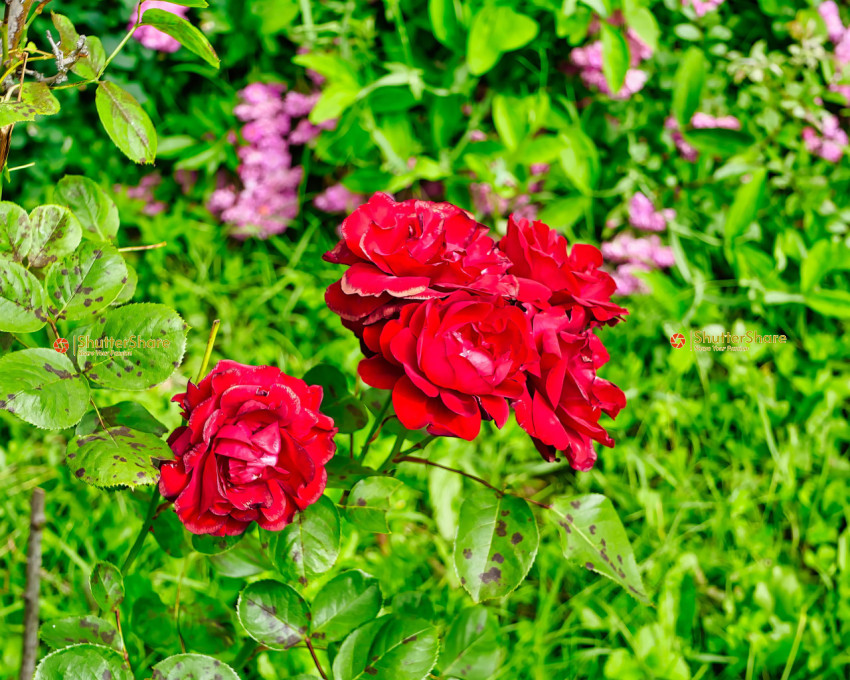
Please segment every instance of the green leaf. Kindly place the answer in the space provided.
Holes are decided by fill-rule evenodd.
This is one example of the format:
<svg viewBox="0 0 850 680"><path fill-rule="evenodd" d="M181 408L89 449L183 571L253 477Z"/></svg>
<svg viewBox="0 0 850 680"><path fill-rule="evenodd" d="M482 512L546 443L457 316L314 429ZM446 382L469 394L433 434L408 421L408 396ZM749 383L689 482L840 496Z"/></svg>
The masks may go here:
<svg viewBox="0 0 850 680"><path fill-rule="evenodd" d="M296 580L305 586L313 576L324 573L332 568L338 556L340 545L340 519L335 503L325 496L321 496L318 501L296 514L291 524L278 533L272 535L271 540L273 544L270 550L276 568L287 581Z"/></svg>
<svg viewBox="0 0 850 680"><path fill-rule="evenodd" d="M352 433L364 428L368 423L368 415L365 407L361 401L350 395L346 376L334 366L323 364L314 367L307 372L302 379L310 385L320 385L323 389L323 397L321 407L321 411L333 419L334 423L341 433Z"/></svg>
<svg viewBox="0 0 850 680"><path fill-rule="evenodd" d="M172 654L179 650L178 643L178 635L173 611L165 605L159 595L151 591L152 585L148 580L142 593L134 602L132 606L132 633L144 642L145 646L150 647L165 655Z"/></svg>
<svg viewBox="0 0 850 680"><path fill-rule="evenodd" d="M355 570L342 573L324 585L315 597L312 607L312 637L327 642L334 642L342 639L353 630L377 617L382 605L382 595L378 581L359 570Z"/></svg>
<svg viewBox="0 0 850 680"><path fill-rule="evenodd" d="M185 528L174 511L166 510L155 515L151 527L151 531L157 543L164 552L173 557L178 558L184 557L190 549Z"/></svg>
<svg viewBox="0 0 850 680"><path fill-rule="evenodd" d="M766 170L762 169L755 172L749 182L740 186L736 193L735 198L726 218L724 233L724 240L727 251L727 259L731 260L730 251L733 242L743 235L749 226L754 221L765 192Z"/></svg>
<svg viewBox="0 0 850 680"><path fill-rule="evenodd" d="M339 118L343 113L356 102L360 94L360 88L347 83L339 84L332 83L328 86L324 87L319 99L309 114L309 121L316 125L331 119Z"/></svg>
<svg viewBox="0 0 850 680"><path fill-rule="evenodd" d="M550 505L559 527L563 554L568 559L615 581L641 602L649 603L625 529L610 500L599 493L568 498L558 498Z"/></svg>
<svg viewBox="0 0 850 680"><path fill-rule="evenodd" d="M616 94L622 89L629 66L630 60L629 48L623 35L619 30L603 22L600 23L601 29L602 55L603 62L602 70L611 93Z"/></svg>
<svg viewBox="0 0 850 680"><path fill-rule="evenodd" d="M524 500L510 495L500 496L488 490L476 490L464 500L460 510L460 521L454 547L454 565L462 584L476 602L505 595L515 589L525 578L533 563L537 553L539 538L536 521L528 503Z"/></svg>
<svg viewBox="0 0 850 680"><path fill-rule="evenodd" d="M110 304L121 292L128 278L128 274L123 257L109 242L90 242L85 243L71 255L53 264L47 273L45 283L49 304L49 312L56 319L78 320L95 315Z"/></svg>
<svg viewBox="0 0 850 680"><path fill-rule="evenodd" d="M68 647L52 652L43 658L36 668L34 680L88 680L106 678L113 680L133 680L133 675L119 652L108 647L90 644L82 644Z"/></svg>
<svg viewBox="0 0 850 680"><path fill-rule="evenodd" d="M179 613L179 626L180 634L187 640L191 640L193 650L202 654L214 654L233 647L235 640L235 632L232 619L232 604L221 599L201 593L195 593L190 601L181 601Z"/></svg>
<svg viewBox="0 0 850 680"><path fill-rule="evenodd" d="M246 631L253 639L271 649L286 650L305 639L309 626L309 609L307 604L299 594L289 586L274 580L264 580L249 584L240 594L237 605L237 611L240 622Z"/></svg>
<svg viewBox="0 0 850 680"><path fill-rule="evenodd" d="M127 157L137 163L153 164L156 155L157 139L156 131L149 116L134 97L113 83L101 81L96 92L96 106L101 123L112 141Z"/></svg>
<svg viewBox="0 0 850 680"><path fill-rule="evenodd" d="M658 39L660 35L660 30L657 22L651 11L646 7L639 7L626 15L626 25L637 33L641 40L649 46L654 53L658 48Z"/></svg>
<svg viewBox="0 0 850 680"><path fill-rule="evenodd" d="M14 203L3 201L0 205L0 253L4 254L15 262L21 263L31 249L32 237L32 228L26 211Z"/></svg>
<svg viewBox="0 0 850 680"><path fill-rule="evenodd" d="M43 287L36 277L19 264L0 258L0 331L28 333L35 332L44 326L47 318L45 311L47 300Z"/></svg>
<svg viewBox="0 0 850 680"><path fill-rule="evenodd" d="M92 595L96 603L104 612L113 611L123 602L125 594L123 580L120 570L114 565L108 562L102 561L96 564L90 576L90 587Z"/></svg>
<svg viewBox="0 0 850 680"><path fill-rule="evenodd" d="M113 200L97 183L83 176L69 175L62 178L57 184L55 198L58 203L69 208L79 220L84 230L83 236L96 240L107 241L116 237L120 225L118 210Z"/></svg>
<svg viewBox="0 0 850 680"><path fill-rule="evenodd" d="M805 294L805 301L807 306L825 316L829 317L845 319L850 319L850 292L843 290L826 290L820 289Z"/></svg>
<svg viewBox="0 0 850 680"><path fill-rule="evenodd" d="M494 67L503 53L521 48L533 40L537 35L539 28L537 22L525 15L518 13L509 7L486 5L473 18L467 42L467 62L471 73L476 76L482 75Z"/></svg>
<svg viewBox="0 0 850 680"><path fill-rule="evenodd" d="M599 158L597 149L594 143L579 126L573 126L561 134L560 139L562 146L560 160L562 167L570 180L581 193L587 196L591 195L597 184L600 172Z"/></svg>
<svg viewBox="0 0 850 680"><path fill-rule="evenodd" d="M58 113L60 106L59 102L45 83L23 83L21 90L21 98L19 102L15 93L15 101L0 103L0 128L22 121L33 121L37 115L52 115Z"/></svg>
<svg viewBox="0 0 850 680"><path fill-rule="evenodd" d="M117 306L131 301L135 293L138 281L138 275L133 267L125 262L125 265L127 269L128 276L127 280L123 285L122 290L112 303L112 306Z"/></svg>
<svg viewBox="0 0 850 680"><path fill-rule="evenodd" d="M673 27L673 32L677 37L690 42L697 42L703 40L703 33L698 27L691 24L678 24Z"/></svg>
<svg viewBox="0 0 850 680"><path fill-rule="evenodd" d="M244 538L245 534L225 536L217 536L193 534L191 539L193 549L200 553L208 555L214 555L226 552L233 548Z"/></svg>
<svg viewBox="0 0 850 680"><path fill-rule="evenodd" d="M436 629L426 622L416 619L399 619L393 616L384 616L361 627L344 640L333 662L333 680L424 680L435 665L439 649L439 642Z"/></svg>
<svg viewBox="0 0 850 680"><path fill-rule="evenodd" d="M86 37L86 56L79 58L71 68L72 72L86 80L95 80L106 62L106 56L100 39L96 37ZM71 20L60 14L52 12L52 21L60 36L60 45L64 54L69 54L75 49L80 36Z"/></svg>
<svg viewBox="0 0 850 680"><path fill-rule="evenodd" d="M464 609L453 622L447 632L439 661L442 676L463 678L463 680L488 680L495 677L502 661L504 647L499 639L499 629L497 623L483 605Z"/></svg>
<svg viewBox="0 0 850 680"><path fill-rule="evenodd" d="M842 243L834 243L825 239L816 242L809 251L808 255L802 259L801 268L801 279L800 288L803 293L812 292L828 273L832 271L850 270L850 249Z"/></svg>
<svg viewBox="0 0 850 680"><path fill-rule="evenodd" d="M169 430L163 425L140 404L136 402L123 401L108 407L99 409L99 417L97 411L88 411L77 426L75 431L75 435L87 435L101 429L101 419L107 428L122 425L134 430L148 433L160 437Z"/></svg>
<svg viewBox="0 0 850 680"><path fill-rule="evenodd" d="M149 433L132 430L126 426L120 425L86 435L78 436L68 444L66 456L67 464L77 478L97 487L112 487L120 485L133 486L155 484L159 479L159 471L154 462L173 459L173 453L165 441Z"/></svg>
<svg viewBox="0 0 850 680"><path fill-rule="evenodd" d="M387 517L387 513L391 507L396 507L400 504L392 496L405 487L401 481L390 477L367 477L359 482L352 488L346 508L346 518L364 531L383 533L390 533Z"/></svg>
<svg viewBox="0 0 850 680"><path fill-rule="evenodd" d="M284 31L290 27L300 12L298 0L254 0L250 6L251 12L259 18L260 25L259 30L262 35L275 35Z"/></svg>
<svg viewBox="0 0 850 680"><path fill-rule="evenodd" d="M76 217L66 208L56 205L46 205L35 208L30 214L29 218L32 239L28 257L29 266L36 268L42 268L71 253L76 249L82 239L82 228Z"/></svg>
<svg viewBox="0 0 850 680"><path fill-rule="evenodd" d="M144 11L142 18L141 26L150 26L172 37L189 50L203 59L214 68L219 68L220 61L215 51L204 34L187 20L180 16L164 10L154 8Z"/></svg>
<svg viewBox="0 0 850 680"><path fill-rule="evenodd" d="M501 139L508 149L515 150L525 139L529 131L526 108L523 101L519 98L496 94L493 99L492 110L493 121Z"/></svg>
<svg viewBox="0 0 850 680"><path fill-rule="evenodd" d="M104 387L127 390L145 390L168 379L181 362L186 344L187 326L174 310L164 305L151 303L137 303L107 310L97 321L80 330L80 335L75 339L77 362L87 373L88 377ZM105 345L106 349L96 349L93 344Z"/></svg>
<svg viewBox="0 0 850 680"><path fill-rule="evenodd" d="M460 41L461 28L455 8L454 0L428 0L428 7L429 16L433 34L438 41L450 49L456 48Z"/></svg>
<svg viewBox="0 0 850 680"><path fill-rule="evenodd" d="M681 128L685 128L688 124L700 105L706 74L705 58L701 49L692 46L685 53L681 60L675 76L672 104L672 110Z"/></svg>
<svg viewBox="0 0 850 680"><path fill-rule="evenodd" d="M683 131L685 140L699 150L713 156L729 156L744 152L755 143L753 136L746 132L739 130L720 128L702 128Z"/></svg>
<svg viewBox="0 0 850 680"><path fill-rule="evenodd" d="M381 473L371 468L365 467L348 457L343 455L338 454L327 463L325 467L328 475L327 488L332 489L351 489L354 484L359 481L368 477L377 476L381 476Z"/></svg>
<svg viewBox="0 0 850 680"><path fill-rule="evenodd" d="M153 680L203 680L207 679L226 680L240 680L238 675L231 667L212 657L199 654L188 653L171 656L153 666Z"/></svg>
<svg viewBox="0 0 850 680"><path fill-rule="evenodd" d="M77 424L87 408L90 393L88 383L76 370L68 357L51 349L39 348L19 351L0 357L0 407L16 415L24 421L43 429L64 429Z"/></svg>
<svg viewBox="0 0 850 680"><path fill-rule="evenodd" d="M360 88L358 73L350 62L343 58L329 53L313 52L312 53L300 54L293 57L292 62L305 68L315 71L326 78L334 84L351 86L350 88L359 92Z"/></svg>
<svg viewBox="0 0 850 680"><path fill-rule="evenodd" d="M87 643L91 643L108 646L119 651L123 649L121 638L117 633L116 625L97 616L88 615L80 617L75 616L44 622L40 628L39 635L43 642L54 649L59 649L73 645Z"/></svg>

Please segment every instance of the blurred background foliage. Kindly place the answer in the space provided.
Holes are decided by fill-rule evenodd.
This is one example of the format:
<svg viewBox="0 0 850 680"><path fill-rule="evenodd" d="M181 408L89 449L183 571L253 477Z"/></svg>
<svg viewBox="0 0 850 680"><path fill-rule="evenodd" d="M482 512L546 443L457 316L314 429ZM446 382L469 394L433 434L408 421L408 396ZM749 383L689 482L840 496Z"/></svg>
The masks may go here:
<svg viewBox="0 0 850 680"><path fill-rule="evenodd" d="M850 493L849 359L850 169L845 155L825 159L804 140L807 126L822 132L827 115L846 121L840 64L815 3L767 1L724 4L701 15L676 0L534 0L530 2L212 0L210 8L190 12L222 57L220 74L185 52L161 54L132 41L107 74L146 105L160 134L157 168L132 166L97 127L92 98L69 88L61 93L62 113L46 122L17 125L9 165L36 164L14 173L2 196L30 208L50 198L52 185L65 173L84 174L115 193L123 221L122 246L168 242L166 247L133 256L140 280L136 297L174 306L193 328L182 374L149 396L148 408L175 427L180 413L166 402L198 369L212 318L223 320L214 357L274 365L298 376L318 362L334 363L353 376L360 348L323 304L323 291L340 273L322 261L342 216L317 211L311 200L340 181L352 192L451 200L500 230L518 199L572 240L602 245L621 229L637 191L674 213L662 238L675 254L675 266L640 274L650 292L627 297L628 322L601 333L612 358L602 375L626 390L630 406L608 427L617 442L588 474L542 462L518 427L491 428L473 444L449 440L434 443L430 458L532 494L597 491L611 497L629 533L654 606L643 607L615 585L563 561L554 527L543 526L539 556L527 581L510 598L486 604L498 621L503 663L484 679L845 679L850 661L847 498ZM0 676L11 676L19 662L28 493L35 485L47 489L48 509L42 594L42 618L88 613L87 578L96 559L118 559L132 543L144 499L75 484L63 463L63 436L34 437L4 412L0 415L0 622ZM307 68L325 77L315 119L340 119L292 159L304 167L299 213L284 234L266 239L235 240L204 206L222 179L236 176L237 92L250 82L279 82L304 93L313 89ZM399 609L412 605L444 628L470 603L449 559L456 515L468 482L434 469L399 473L421 495L393 513L392 534L374 536L347 526L338 570L358 567L378 577L386 600ZM189 649L233 660L242 643L230 619L243 576L268 569L248 543L213 560L187 550L187 560L176 560L148 546L150 574L127 578L126 612L133 658L155 659L176 651L177 625ZM640 64L647 83L628 97L612 98L581 80L570 51L602 37L605 78L625 78L619 12L653 53ZM54 2L50 7L71 17L81 33L101 36L108 54L122 37L134 3ZM748 352L700 352L670 348L669 335L692 330L786 334L787 344L753 344ZM738 119L741 134L693 135L699 158L683 159L666 119L695 111ZM308 653L262 651L241 670L245 678L281 679L312 671ZM133 198L130 191L153 171L162 177L151 198ZM474 185L484 184L492 201L476 204ZM531 173L534 163L550 166L541 182ZM177 179L180 170L194 172L187 191ZM155 215L146 210L154 199L167 207ZM386 457L390 444L380 441L373 455ZM600 29L596 15L616 17Z"/></svg>

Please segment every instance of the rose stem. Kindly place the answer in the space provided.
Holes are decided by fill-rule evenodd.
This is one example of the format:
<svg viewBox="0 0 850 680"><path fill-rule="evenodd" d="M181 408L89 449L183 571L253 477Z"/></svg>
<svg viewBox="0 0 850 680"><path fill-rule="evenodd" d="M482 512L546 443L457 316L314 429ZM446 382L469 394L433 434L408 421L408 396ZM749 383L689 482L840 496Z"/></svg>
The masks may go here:
<svg viewBox="0 0 850 680"><path fill-rule="evenodd" d="M196 384L200 383L205 374L213 349L218 330L221 322L217 318L213 323L210 333L204 356L202 362L196 381Z"/></svg>
<svg viewBox="0 0 850 680"><path fill-rule="evenodd" d="M158 484L154 484L151 498L145 518L136 539L129 552L121 568L122 575L126 575L141 549L145 538L149 531L159 500L159 491Z"/></svg>
<svg viewBox="0 0 850 680"><path fill-rule="evenodd" d="M327 680L327 676L322 668L316 653L308 636L305 640L306 645L312 656L314 662L319 673L324 680Z"/></svg>
<svg viewBox="0 0 850 680"><path fill-rule="evenodd" d="M118 251L123 253L124 252L145 251L152 250L164 247L168 244L164 241L156 244L147 245L135 246L119 248Z"/></svg>
<svg viewBox="0 0 850 680"><path fill-rule="evenodd" d="M509 495L519 498L543 508L550 509L550 506L546 504L521 495L501 490L491 484L482 478L460 470L442 465L423 458L402 455L394 458L392 462L397 463L407 462L412 463L416 463L434 467L458 474L477 482L492 490L500 496Z"/></svg>
<svg viewBox="0 0 850 680"><path fill-rule="evenodd" d="M44 510L45 494L41 488L35 488L31 500L30 533L27 553L24 624L24 631L22 649L22 659L19 676L21 680L30 680L34 675L38 646L38 632L40 573L42 557L41 537L43 528L46 522Z"/></svg>
<svg viewBox="0 0 850 680"><path fill-rule="evenodd" d="M366 439L365 443L360 453L359 460L363 461L377 432L392 401L392 392L390 392L387 397L379 412L375 415L375 419Z"/></svg>

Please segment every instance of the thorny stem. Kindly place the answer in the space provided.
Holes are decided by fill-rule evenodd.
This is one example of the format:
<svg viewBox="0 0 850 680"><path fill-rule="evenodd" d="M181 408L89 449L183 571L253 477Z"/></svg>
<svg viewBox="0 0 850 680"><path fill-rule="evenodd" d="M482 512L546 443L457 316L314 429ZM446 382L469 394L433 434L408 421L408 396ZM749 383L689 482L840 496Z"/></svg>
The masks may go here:
<svg viewBox="0 0 850 680"><path fill-rule="evenodd" d="M548 509L552 509L549 505L518 494L502 490L494 486L482 478L458 469L449 467L423 458L403 455L393 458L393 463L401 463L403 462L416 463L438 468L455 473L477 482L492 490L500 496L508 495L516 497L543 508Z"/></svg>
<svg viewBox="0 0 850 680"><path fill-rule="evenodd" d="M220 320L216 319L213 323L203 359L196 381L196 385L200 383L206 372L220 324Z"/></svg>
<svg viewBox="0 0 850 680"><path fill-rule="evenodd" d="M122 575L126 575L141 549L150 528L154 514L157 508L159 499L159 488L157 484L154 484L153 491L146 515L136 539L129 552L121 568Z"/></svg>
<svg viewBox="0 0 850 680"><path fill-rule="evenodd" d="M327 676L324 671L321 665L310 640L308 636L305 639L305 643L313 659L315 665L321 677L325 680L327 680Z"/></svg>

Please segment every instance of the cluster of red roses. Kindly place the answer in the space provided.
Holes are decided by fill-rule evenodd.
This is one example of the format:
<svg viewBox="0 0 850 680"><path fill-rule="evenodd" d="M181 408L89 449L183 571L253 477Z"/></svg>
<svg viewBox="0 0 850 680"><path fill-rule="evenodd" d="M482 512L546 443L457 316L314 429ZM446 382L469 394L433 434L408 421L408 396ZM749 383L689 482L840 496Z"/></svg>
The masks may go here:
<svg viewBox="0 0 850 680"><path fill-rule="evenodd" d="M546 460L556 460L556 451L563 451L574 469L591 469L596 458L592 440L611 446L612 440L598 421L602 412L614 417L626 403L622 390L595 375L609 357L594 328L617 323L627 311L610 301L616 282L601 269L602 257L598 248L578 244L569 249L566 239L541 222L511 217L506 235L496 244L485 227L455 205L415 200L397 202L379 192L342 222L340 244L324 256L328 262L349 265L342 278L326 291L327 304L360 339L365 356L358 367L361 378L370 386L391 390L395 413L407 429L426 428L432 434L476 438L483 418L504 426L512 406L518 421Z"/></svg>

